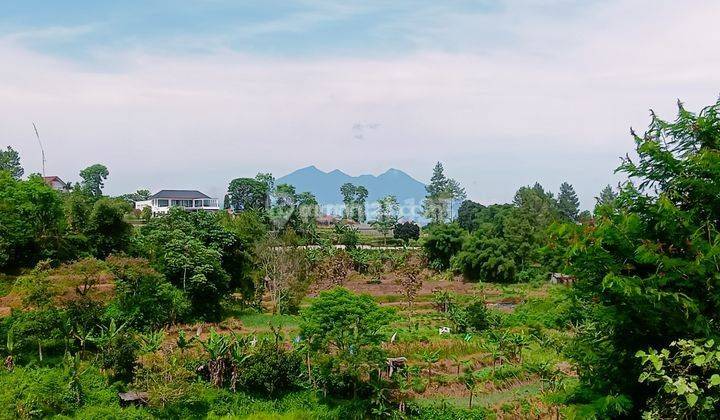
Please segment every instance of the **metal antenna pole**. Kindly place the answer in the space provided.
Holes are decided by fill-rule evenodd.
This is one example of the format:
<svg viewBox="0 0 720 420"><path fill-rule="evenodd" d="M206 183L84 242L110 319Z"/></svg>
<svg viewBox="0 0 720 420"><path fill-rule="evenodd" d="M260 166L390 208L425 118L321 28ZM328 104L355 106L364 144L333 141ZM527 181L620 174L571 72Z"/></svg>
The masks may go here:
<svg viewBox="0 0 720 420"><path fill-rule="evenodd" d="M33 127L40 147L42 156L42 172L43 178L45 175L45 164L46 162L45 155L42 143L36 126L34 122L33 123Z"/></svg>

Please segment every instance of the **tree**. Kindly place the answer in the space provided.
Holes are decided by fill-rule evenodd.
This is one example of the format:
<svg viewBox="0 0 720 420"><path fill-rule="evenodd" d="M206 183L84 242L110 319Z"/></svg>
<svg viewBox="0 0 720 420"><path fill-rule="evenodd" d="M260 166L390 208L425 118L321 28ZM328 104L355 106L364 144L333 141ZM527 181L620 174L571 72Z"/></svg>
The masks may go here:
<svg viewBox="0 0 720 420"><path fill-rule="evenodd" d="M420 233L420 226L416 223L412 221L408 221L396 224L393 229L393 235L395 239L401 240L407 245L411 239L415 240L419 239Z"/></svg>
<svg viewBox="0 0 720 420"><path fill-rule="evenodd" d="M290 223L296 209L297 201L297 194L294 186L287 184L279 184L275 189L275 197L276 201L270 212L270 217L275 228L279 230Z"/></svg>
<svg viewBox="0 0 720 420"><path fill-rule="evenodd" d="M474 231L478 227L475 219L477 215L485 206L482 205L471 200L464 200L458 209L458 213L457 220L458 224L464 229L470 232Z"/></svg>
<svg viewBox="0 0 720 420"><path fill-rule="evenodd" d="M367 189L363 186L357 186L355 190L355 213L353 219L361 223L365 222L367 218L365 209L366 205L366 200L369 194Z"/></svg>
<svg viewBox="0 0 720 420"><path fill-rule="evenodd" d="M310 192L301 192L296 198L299 214L298 216L303 223L315 225L317 217L320 215L320 207L315 195Z"/></svg>
<svg viewBox="0 0 720 420"><path fill-rule="evenodd" d="M579 200L572 185L568 184L567 182L563 182L560 186L560 190L557 201L558 209L563 216L573 221L577 221L579 212Z"/></svg>
<svg viewBox="0 0 720 420"><path fill-rule="evenodd" d="M132 233L132 226L124 220L124 215L130 211L130 205L125 201L121 199L101 198L93 204L92 209L89 215L84 231L93 249L93 254L99 258L103 258L111 254L126 250L130 242L130 238Z"/></svg>
<svg viewBox="0 0 720 420"><path fill-rule="evenodd" d="M125 194L119 197L129 202L133 203L139 201L143 201L148 200L151 195L150 191L146 189L138 189L135 193Z"/></svg>
<svg viewBox="0 0 720 420"><path fill-rule="evenodd" d="M346 183L341 186L340 191L343 198L343 202L345 207L344 212L344 218L354 220L358 222L366 222L366 216L365 209L368 190L363 186L356 186L350 183Z"/></svg>
<svg viewBox="0 0 720 420"><path fill-rule="evenodd" d="M426 187L426 197L423 205L424 215L434 223L442 223L447 219L448 213L447 205L449 181L444 174L444 169L441 162L437 162L434 168L430 183Z"/></svg>
<svg viewBox="0 0 720 420"><path fill-rule="evenodd" d="M450 261L453 256L459 252L462 247L464 237L466 233L455 223L444 225L436 225L432 226L428 229L428 233L423 242L423 247L426 253L431 266L437 269L446 269L450 267Z"/></svg>
<svg viewBox="0 0 720 420"><path fill-rule="evenodd" d="M424 265L420 258L416 256L410 256L405 260L400 269L397 281L402 288L408 308L412 316L413 312L413 305L418 293L422 287L423 281L422 282L421 272Z"/></svg>
<svg viewBox="0 0 720 420"><path fill-rule="evenodd" d="M453 266L463 274L466 279L476 281L476 280L496 282L511 282L515 280L517 268L512 251L509 247L507 241L501 238L489 236L479 232L469 237L463 244L462 248L453 260Z"/></svg>
<svg viewBox="0 0 720 420"><path fill-rule="evenodd" d="M346 183L341 186L340 191L343 198L344 208L344 218L348 219L352 219L355 200L356 188L352 183Z"/></svg>
<svg viewBox="0 0 720 420"><path fill-rule="evenodd" d="M254 179L258 181L265 185L266 195L266 200L265 207L270 209L271 203L271 198L275 193L275 180L274 176L270 173L258 173Z"/></svg>
<svg viewBox="0 0 720 420"><path fill-rule="evenodd" d="M448 179L448 187L449 205L450 209L449 210L451 222L454 218L453 203L464 200L467 198L465 189L461 186L457 180L453 179Z"/></svg>
<svg viewBox="0 0 720 420"><path fill-rule="evenodd" d="M251 210L260 211L265 209L269 199L268 184L251 178L238 178L231 181L228 188L229 204L234 211L244 211Z"/></svg>
<svg viewBox="0 0 720 420"><path fill-rule="evenodd" d="M272 314L283 313L296 313L300 302L305 295L308 284L306 257L303 249L293 245L290 241L284 238L279 239L270 236L256 244L254 255L256 263L262 276L259 280L263 283L256 285L256 290L265 292L270 300Z"/></svg>
<svg viewBox="0 0 720 420"><path fill-rule="evenodd" d="M610 185L606 185L603 189L598 197L596 197L597 203L599 205L612 205L617 198L617 194Z"/></svg>
<svg viewBox="0 0 720 420"><path fill-rule="evenodd" d="M6 150L0 149L0 171L8 171L12 177L16 179L20 179L24 173L24 169L22 167L20 163L20 158L18 152L8 145Z"/></svg>
<svg viewBox="0 0 720 420"><path fill-rule="evenodd" d="M378 200L378 208L375 220L370 224L383 235L384 244L387 244L387 236L392 230L397 223L398 217L399 205L395 196L389 195Z"/></svg>
<svg viewBox="0 0 720 420"><path fill-rule="evenodd" d="M151 219L141 230L136 245L140 254L148 257L153 267L166 276L171 283L183 291L191 302L193 313L208 318L217 318L220 314L220 302L226 297L232 283L228 272L236 273L241 277L247 264L246 255L239 251L240 244L237 236L221 225L216 214L205 212L188 212L178 208L171 208L168 214L163 217ZM233 281L240 282L240 278Z"/></svg>
<svg viewBox="0 0 720 420"><path fill-rule="evenodd" d="M190 304L181 291L170 284L163 275L154 270L149 264L147 260L113 256L107 259L107 263L114 276L114 298L111 304L110 312L116 315L122 324L126 322L140 330L153 330L180 320L190 311Z"/></svg>
<svg viewBox="0 0 720 420"><path fill-rule="evenodd" d="M301 335L304 339L311 341L316 348L330 351L335 350L346 352L352 349L358 351L361 347L379 345L385 336L381 331L395 318L393 309L379 306L370 295L356 295L346 289L337 287L329 291L321 292L308 308L302 310Z"/></svg>
<svg viewBox="0 0 720 420"><path fill-rule="evenodd" d="M578 279L574 286L576 305L586 316L574 343L581 383L596 396L624 395L632 400L636 415L651 405L648 399L658 394L658 386L626 380L640 375L642 368L634 356L637 351L651 348L668 348L672 342L682 339L704 339L717 335L718 291L716 286L718 261L720 250L720 159L720 101L695 113L689 112L680 103L677 119L669 123L653 113L649 128L642 136L632 132L636 145L637 159L624 158L618 170L626 174L631 181L623 186L614 206L597 208L593 226L587 229L587 234L572 241L567 254L569 263Z"/></svg>
<svg viewBox="0 0 720 420"><path fill-rule="evenodd" d="M27 181L13 179L8 171L0 171L0 230L0 267L24 267L33 266L41 259L54 257L60 247L63 212L61 200L59 194L46 185L41 177L31 175Z"/></svg>
<svg viewBox="0 0 720 420"><path fill-rule="evenodd" d="M81 184L81 189L89 195L93 197L98 197L102 196L102 189L104 186L104 182L110 174L107 167L101 164L95 164L82 170L81 170L79 174L82 179Z"/></svg>

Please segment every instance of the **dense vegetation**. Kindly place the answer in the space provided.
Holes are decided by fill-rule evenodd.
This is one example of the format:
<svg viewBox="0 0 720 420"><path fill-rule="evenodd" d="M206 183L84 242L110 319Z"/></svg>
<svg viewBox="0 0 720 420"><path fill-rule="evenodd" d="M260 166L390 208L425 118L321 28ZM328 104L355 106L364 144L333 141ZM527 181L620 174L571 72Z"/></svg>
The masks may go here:
<svg viewBox="0 0 720 420"><path fill-rule="evenodd" d="M628 178L619 188L603 187L592 212L581 211L577 195L569 183L560 184L557 196L538 184L519 188L511 203L486 206L466 199L460 183L445 176L442 164L435 165L424 210L431 223L423 228L398 218L398 203L392 196L382 198L370 223L379 235L371 239L358 231L357 224L367 221L365 188L345 184L346 219L331 227L315 224L320 209L313 195L276 182L270 173L230 181L226 203L231 212L188 212L175 207L165 216L132 210L132 202L149 197L146 190L113 198L102 194L109 170L98 163L79 172L81 181L65 192L52 191L38 175L24 176L18 154L10 148L0 151L0 345L5 364L0 369L0 417L157 418L264 418L269 415L284 418L490 418L494 417L641 418L716 418L720 409L720 372L717 323L720 274L720 102L693 114L680 105L678 118L670 123L654 115L646 133L634 134L636 159L624 158L617 170ZM139 391L137 404L121 405L117 392Z"/></svg>

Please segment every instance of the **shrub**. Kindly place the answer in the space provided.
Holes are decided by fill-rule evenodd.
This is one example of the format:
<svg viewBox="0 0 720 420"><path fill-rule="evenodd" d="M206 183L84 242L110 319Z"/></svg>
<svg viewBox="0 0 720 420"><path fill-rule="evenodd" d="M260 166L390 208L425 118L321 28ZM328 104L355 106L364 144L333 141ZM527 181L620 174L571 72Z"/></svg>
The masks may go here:
<svg viewBox="0 0 720 420"><path fill-rule="evenodd" d="M112 305L111 314L123 322L128 321L136 328L142 330L153 330L182 318L190 311L190 304L182 292L170 284L163 275L153 269L147 260L142 259L119 257L108 257L107 262L115 277L115 298Z"/></svg>
<svg viewBox="0 0 720 420"><path fill-rule="evenodd" d="M434 267L438 269L446 269L450 267L450 261L453 256L459 252L462 247L465 231L456 224L441 224L432 226L428 231L428 235L423 242L423 247L428 257L429 263Z"/></svg>
<svg viewBox="0 0 720 420"><path fill-rule="evenodd" d="M483 236L482 232L478 232L467 239L463 245L461 250L453 260L453 265L455 269L459 271L469 280L480 280L500 282L513 282L515 278L517 268L507 243L504 239Z"/></svg>
<svg viewBox="0 0 720 420"><path fill-rule="evenodd" d="M415 240L419 239L420 233L420 229L419 225L411 221L396 224L393 230L393 236L395 239L402 240L406 244L408 244L410 240Z"/></svg>
<svg viewBox="0 0 720 420"><path fill-rule="evenodd" d="M486 305L483 301L476 301L467 306L466 310L467 316L467 323L470 328L477 332L480 332L486 329L490 326L489 316L489 312Z"/></svg>
<svg viewBox="0 0 720 420"><path fill-rule="evenodd" d="M299 378L302 373L302 358L297 352L286 349L283 342L279 341L262 340L252 353L238 366L238 386L242 389L254 393L260 393L272 396L289 391L297 387Z"/></svg>

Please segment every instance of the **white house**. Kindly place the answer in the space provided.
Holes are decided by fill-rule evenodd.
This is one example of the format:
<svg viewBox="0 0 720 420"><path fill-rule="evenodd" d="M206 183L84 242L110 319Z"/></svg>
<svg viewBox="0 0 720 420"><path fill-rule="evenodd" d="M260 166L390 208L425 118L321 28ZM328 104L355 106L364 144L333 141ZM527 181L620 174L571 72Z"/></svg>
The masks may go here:
<svg viewBox="0 0 720 420"><path fill-rule="evenodd" d="M65 191L69 190L68 185L57 176L47 176L43 177L43 179L46 184L55 190L60 191Z"/></svg>
<svg viewBox="0 0 720 420"><path fill-rule="evenodd" d="M150 207L153 214L158 214L167 213L171 207L180 207L188 211L216 211L220 209L218 199L210 197L203 193L196 190L162 190L143 201L139 201L135 203L135 208L141 210L146 207Z"/></svg>

